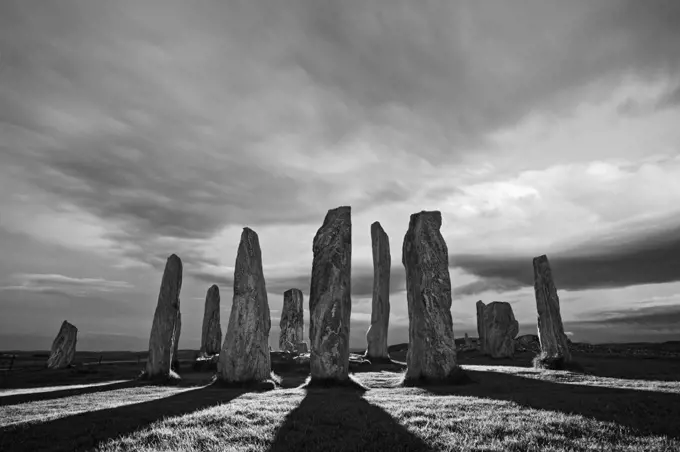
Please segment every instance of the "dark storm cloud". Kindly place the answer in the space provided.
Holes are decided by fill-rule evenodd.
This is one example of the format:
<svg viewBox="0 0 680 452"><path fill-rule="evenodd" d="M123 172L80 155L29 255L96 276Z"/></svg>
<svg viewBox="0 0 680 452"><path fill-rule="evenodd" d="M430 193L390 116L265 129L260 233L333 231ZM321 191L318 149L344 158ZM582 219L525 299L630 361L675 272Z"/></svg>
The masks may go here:
<svg viewBox="0 0 680 452"><path fill-rule="evenodd" d="M672 282L680 280L680 274L677 270L680 266L680 227L676 226L632 237L615 237L598 241L584 242L577 247L563 252L547 253L558 289L575 290L624 287L633 285ZM451 255L450 259L451 265L481 278L481 282L468 284L455 289L456 293L470 295L486 290L509 290L533 286L533 273L532 260L534 256L512 257L472 255Z"/></svg>

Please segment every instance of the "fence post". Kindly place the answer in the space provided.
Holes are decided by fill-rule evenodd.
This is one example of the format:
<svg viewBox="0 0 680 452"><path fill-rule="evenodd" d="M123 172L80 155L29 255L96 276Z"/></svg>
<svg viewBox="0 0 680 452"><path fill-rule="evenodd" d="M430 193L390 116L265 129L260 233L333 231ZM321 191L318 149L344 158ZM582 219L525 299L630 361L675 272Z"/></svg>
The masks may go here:
<svg viewBox="0 0 680 452"><path fill-rule="evenodd" d="M16 355L12 355L9 366L9 371L11 371L12 370L14 361L16 357Z"/></svg>
<svg viewBox="0 0 680 452"><path fill-rule="evenodd" d="M99 360L98 365L101 365L103 355L100 355L100 356Z"/></svg>

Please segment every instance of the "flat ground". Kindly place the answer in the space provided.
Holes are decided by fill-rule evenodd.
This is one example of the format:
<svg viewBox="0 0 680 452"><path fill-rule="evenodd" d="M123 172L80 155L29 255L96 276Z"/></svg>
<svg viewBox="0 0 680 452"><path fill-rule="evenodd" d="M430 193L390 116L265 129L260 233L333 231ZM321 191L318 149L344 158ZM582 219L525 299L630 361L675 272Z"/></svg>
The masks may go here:
<svg viewBox="0 0 680 452"><path fill-rule="evenodd" d="M190 362L194 352L186 351L179 372L183 380L175 386L163 386L135 380L144 363L138 365L135 354L121 352L103 357L101 365L93 364L57 371L43 370L44 358L34 357L33 368L29 364L32 353L15 363L16 369L0 380L0 450L58 451L71 450L126 451L342 451L563 451L676 451L680 448L680 360L676 358L626 358L576 354L586 372L536 371L530 368L531 353L520 354L513 360L493 360L472 352L459 353L459 361L473 381L458 387L400 388L400 366L358 366L352 376L368 389L300 389L307 375L304 369L273 365L283 388L267 392L227 389L211 384L212 372L192 372ZM76 362L98 362L99 354L89 356L79 353ZM395 352L393 358L404 360L404 352Z"/></svg>

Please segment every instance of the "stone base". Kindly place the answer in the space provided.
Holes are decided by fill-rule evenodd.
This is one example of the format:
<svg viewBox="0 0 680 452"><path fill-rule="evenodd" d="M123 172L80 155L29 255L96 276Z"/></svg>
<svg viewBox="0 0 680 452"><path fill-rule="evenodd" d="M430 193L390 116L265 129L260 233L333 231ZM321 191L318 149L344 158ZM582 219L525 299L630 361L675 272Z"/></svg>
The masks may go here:
<svg viewBox="0 0 680 452"><path fill-rule="evenodd" d="M541 353L532 360L533 367L536 369L549 370L565 370L577 372L583 372L583 367L578 363L574 361L566 361L563 356L549 356L543 353Z"/></svg>
<svg viewBox="0 0 680 452"><path fill-rule="evenodd" d="M462 385L472 383L473 381L465 371L460 367L456 367L446 378L431 378L427 377L411 378L404 377L401 385L405 387L416 387L439 386Z"/></svg>
<svg viewBox="0 0 680 452"><path fill-rule="evenodd" d="M346 379L318 378L308 377L304 384L300 386L300 388L307 389L326 388L324 389L333 388L340 388L360 391L364 392L368 390L367 388L352 376L351 375Z"/></svg>
<svg viewBox="0 0 680 452"><path fill-rule="evenodd" d="M389 356L387 357L373 357L369 355L365 354L366 355L362 355L363 359L367 360L372 364L392 364L393 362Z"/></svg>
<svg viewBox="0 0 680 452"><path fill-rule="evenodd" d="M177 373L172 370L166 375L160 375L150 376L144 369L139 376L138 379L143 380L150 381L155 383L166 384L175 384L181 382L181 377Z"/></svg>

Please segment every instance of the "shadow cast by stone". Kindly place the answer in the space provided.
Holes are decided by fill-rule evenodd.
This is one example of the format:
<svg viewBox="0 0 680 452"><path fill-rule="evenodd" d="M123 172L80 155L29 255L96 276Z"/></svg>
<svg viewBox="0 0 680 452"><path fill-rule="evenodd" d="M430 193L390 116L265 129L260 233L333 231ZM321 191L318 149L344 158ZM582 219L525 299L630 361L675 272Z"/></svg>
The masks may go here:
<svg viewBox="0 0 680 452"><path fill-rule="evenodd" d="M210 385L195 390L191 390L160 399L113 408L87 412L37 424L21 424L0 428L0 448L3 452L31 450L50 451L78 451L89 450L112 439L138 431L157 421L167 417L179 416L228 402L246 393L248 391L236 389L229 390Z"/></svg>
<svg viewBox="0 0 680 452"><path fill-rule="evenodd" d="M469 384L474 382L469 376L466 371L459 367L453 370L447 377L438 379L434 378L421 377L417 378L409 378L405 374L400 386L407 387L427 387L450 386L457 386Z"/></svg>
<svg viewBox="0 0 680 452"><path fill-rule="evenodd" d="M56 389L52 391L33 393L26 393L13 395L9 395L0 397L0 406L16 405L17 404L57 399L67 397L76 396L129 388L140 386L146 384L136 380L132 380L123 382L79 388L63 389Z"/></svg>
<svg viewBox="0 0 680 452"><path fill-rule="evenodd" d="M644 390L619 389L597 386L547 381L500 372L467 370L470 378L479 384L466 385L455 387L432 387L427 390L434 394L445 395L469 396L511 401L529 408L548 410L580 415L606 422L613 422L632 429L637 435L667 435L673 438L680 438L680 431L677 427L677 419L680 419L680 394L657 392Z"/></svg>
<svg viewBox="0 0 680 452"><path fill-rule="evenodd" d="M392 452L411 451L433 452L433 449L417 436L410 432L384 410L370 403L361 396L364 392L361 388L351 387L317 388L307 388L307 394L298 407L290 412L277 432L268 452L301 451L388 451Z"/></svg>
<svg viewBox="0 0 680 452"><path fill-rule="evenodd" d="M326 389L337 388L362 392L364 392L369 389L351 375L345 380L313 378L310 375L300 387L302 389Z"/></svg>
<svg viewBox="0 0 680 452"><path fill-rule="evenodd" d="M532 361L533 367L537 369L552 370L566 370L574 372L584 373L584 369L581 364L573 360L569 361L565 360L564 356L549 356L545 353L541 353L534 357Z"/></svg>

